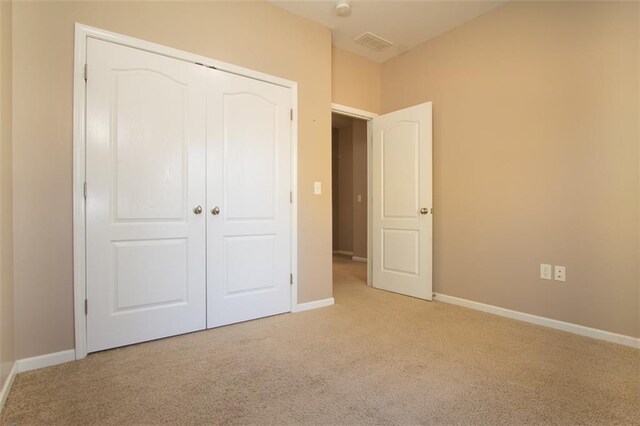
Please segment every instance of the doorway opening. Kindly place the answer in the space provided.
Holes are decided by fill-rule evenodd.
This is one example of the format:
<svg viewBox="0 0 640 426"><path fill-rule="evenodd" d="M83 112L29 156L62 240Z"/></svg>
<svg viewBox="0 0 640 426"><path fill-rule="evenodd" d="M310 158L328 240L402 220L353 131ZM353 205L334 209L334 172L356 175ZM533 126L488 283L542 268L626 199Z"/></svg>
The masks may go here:
<svg viewBox="0 0 640 426"><path fill-rule="evenodd" d="M368 237L368 139L367 120L338 113L334 111L332 117L332 242L334 261L334 274L344 273L348 271L359 271L350 279L367 285ZM347 265L354 264L354 268L341 268L337 265ZM341 277L342 281L348 277Z"/></svg>
<svg viewBox="0 0 640 426"><path fill-rule="evenodd" d="M332 103L333 121L333 192L334 254L352 263L366 261L366 281L368 286L431 301L433 296L432 251L433 246L432 123L432 102L427 102L381 115L374 114ZM363 176L358 165L359 157L358 147L362 147L366 153L366 196ZM365 145L358 144L358 135L366 128ZM366 221L357 212L367 210ZM334 288L336 281L336 264L334 256ZM366 230L358 240L358 231ZM365 243L367 256L362 256ZM362 236L367 238L363 244Z"/></svg>

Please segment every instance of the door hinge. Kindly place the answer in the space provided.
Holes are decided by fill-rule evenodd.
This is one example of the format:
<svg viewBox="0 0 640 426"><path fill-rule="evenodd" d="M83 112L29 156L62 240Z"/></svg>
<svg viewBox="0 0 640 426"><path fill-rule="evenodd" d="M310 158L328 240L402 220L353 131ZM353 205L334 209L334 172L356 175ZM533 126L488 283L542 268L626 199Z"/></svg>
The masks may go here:
<svg viewBox="0 0 640 426"><path fill-rule="evenodd" d="M293 285L293 275L291 272L290 277L290 285Z"/></svg>
<svg viewBox="0 0 640 426"><path fill-rule="evenodd" d="M293 109L290 109L290 120L293 121Z"/></svg>
<svg viewBox="0 0 640 426"><path fill-rule="evenodd" d="M293 193L294 192L290 191L290 204L293 204Z"/></svg>
<svg viewBox="0 0 640 426"><path fill-rule="evenodd" d="M84 65L83 74L84 80L87 81L88 77L88 65L86 64Z"/></svg>
<svg viewBox="0 0 640 426"><path fill-rule="evenodd" d="M84 302L85 315L88 315L88 301L86 298Z"/></svg>
<svg viewBox="0 0 640 426"><path fill-rule="evenodd" d="M87 196L87 182L84 182L83 185L83 196L86 200Z"/></svg>

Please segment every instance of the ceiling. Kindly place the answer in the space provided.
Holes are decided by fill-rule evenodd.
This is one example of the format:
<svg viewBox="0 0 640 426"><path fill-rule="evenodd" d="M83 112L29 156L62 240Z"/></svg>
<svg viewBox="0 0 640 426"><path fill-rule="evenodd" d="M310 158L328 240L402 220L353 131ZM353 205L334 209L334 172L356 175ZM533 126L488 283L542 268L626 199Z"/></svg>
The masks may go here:
<svg viewBox="0 0 640 426"><path fill-rule="evenodd" d="M270 0L274 4L329 28L332 33L333 45L380 63L400 54L426 41L477 17L506 2L506 0L486 1L482 0L468 1L444 0L436 1L416 0L410 1L376 0L351 0L351 15L346 17L338 16L335 12L336 1L300 0ZM395 44L379 52L357 44L352 40L366 32L371 32Z"/></svg>

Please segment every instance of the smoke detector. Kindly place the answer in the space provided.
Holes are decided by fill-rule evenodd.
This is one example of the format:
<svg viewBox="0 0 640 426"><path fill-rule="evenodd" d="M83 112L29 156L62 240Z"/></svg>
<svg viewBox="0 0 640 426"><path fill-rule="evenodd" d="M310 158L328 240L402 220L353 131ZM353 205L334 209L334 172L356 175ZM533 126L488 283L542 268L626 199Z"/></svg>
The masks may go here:
<svg viewBox="0 0 640 426"><path fill-rule="evenodd" d="M393 43L385 39L370 32L366 32L354 39L355 42L373 50L379 52L383 50L388 47L393 45Z"/></svg>
<svg viewBox="0 0 640 426"><path fill-rule="evenodd" d="M350 15L351 11L351 7L349 2L345 0L340 0L336 2L335 10L337 15L340 16L346 16Z"/></svg>

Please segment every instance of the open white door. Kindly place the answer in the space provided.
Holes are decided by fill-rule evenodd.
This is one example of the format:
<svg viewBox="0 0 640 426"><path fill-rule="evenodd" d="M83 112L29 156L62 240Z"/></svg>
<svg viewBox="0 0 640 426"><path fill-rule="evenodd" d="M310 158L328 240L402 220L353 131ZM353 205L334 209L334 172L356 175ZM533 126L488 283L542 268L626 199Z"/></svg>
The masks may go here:
<svg viewBox="0 0 640 426"><path fill-rule="evenodd" d="M90 75L87 82L86 204L87 320L87 347L90 352L203 329L206 321L205 298L205 187L205 133L206 67L95 39L88 39L87 62Z"/></svg>
<svg viewBox="0 0 640 426"><path fill-rule="evenodd" d="M429 102L373 118L373 136L372 191L373 287L428 300L432 298L432 104Z"/></svg>
<svg viewBox="0 0 640 426"><path fill-rule="evenodd" d="M291 89L245 77L210 69L207 78L207 278L207 326L214 327L286 312L291 310L291 164Z"/></svg>

